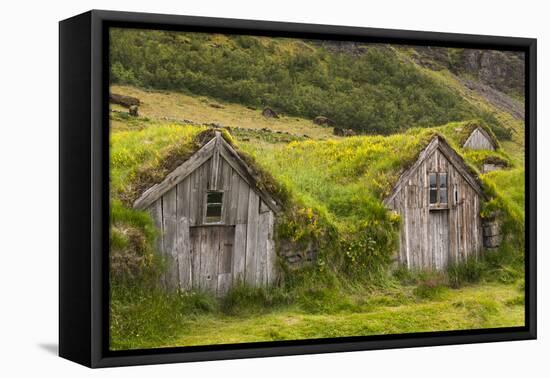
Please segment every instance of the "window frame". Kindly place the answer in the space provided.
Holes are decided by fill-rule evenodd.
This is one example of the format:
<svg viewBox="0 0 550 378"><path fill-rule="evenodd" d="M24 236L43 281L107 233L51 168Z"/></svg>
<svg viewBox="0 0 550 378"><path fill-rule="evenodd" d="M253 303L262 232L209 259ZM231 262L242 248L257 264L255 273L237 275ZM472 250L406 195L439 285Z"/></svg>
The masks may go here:
<svg viewBox="0 0 550 378"><path fill-rule="evenodd" d="M224 224L224 212L225 204L224 197L225 192L222 190L206 190L203 203L203 224L208 225L213 225ZM220 205L220 213L219 220L213 221L208 221L208 215L207 217L209 205L208 199L209 195L215 193L221 193L221 202L215 202L211 205Z"/></svg>
<svg viewBox="0 0 550 378"><path fill-rule="evenodd" d="M449 209L450 205L449 200L449 173L446 171L430 171L427 178L428 186L428 202L430 210ZM441 191L446 190L446 202L441 202ZM432 175L435 175L436 180L435 187L432 187ZM441 175L445 175L445 186L442 186ZM435 191L435 202L432 202L432 191Z"/></svg>

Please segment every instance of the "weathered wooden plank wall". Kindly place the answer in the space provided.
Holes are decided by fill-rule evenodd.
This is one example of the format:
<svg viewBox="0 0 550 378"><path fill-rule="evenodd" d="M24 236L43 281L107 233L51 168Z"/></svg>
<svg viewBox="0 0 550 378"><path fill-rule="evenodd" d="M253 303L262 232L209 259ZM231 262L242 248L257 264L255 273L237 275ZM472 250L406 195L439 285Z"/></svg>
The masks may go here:
<svg viewBox="0 0 550 378"><path fill-rule="evenodd" d="M464 148L479 150L495 150L494 146L490 139L477 127L468 138L464 144Z"/></svg>
<svg viewBox="0 0 550 378"><path fill-rule="evenodd" d="M232 285L240 281L253 286L265 286L274 282L277 276L276 255L273 238L274 213L263 201L258 194L222 156L213 156L198 167L180 182L151 204L148 208L161 235L157 240L157 248L167 260L167 270L162 280L167 288L197 289L206 290L222 295L227 292ZM222 224L205 225L205 197L208 190L222 190L223 194Z"/></svg>
<svg viewBox="0 0 550 378"><path fill-rule="evenodd" d="M482 231L480 215L481 200L478 194L451 163L442 152L437 149L424 160L407 180L401 183L401 187L390 203L390 207L399 213L402 219L402 226L399 240L400 244L396 260L410 268L442 269L451 263L462 261L471 256L476 256L482 247ZM449 204L448 209L430 210L428 176L429 172L446 172L448 176L447 195ZM455 201L455 188L457 197Z"/></svg>

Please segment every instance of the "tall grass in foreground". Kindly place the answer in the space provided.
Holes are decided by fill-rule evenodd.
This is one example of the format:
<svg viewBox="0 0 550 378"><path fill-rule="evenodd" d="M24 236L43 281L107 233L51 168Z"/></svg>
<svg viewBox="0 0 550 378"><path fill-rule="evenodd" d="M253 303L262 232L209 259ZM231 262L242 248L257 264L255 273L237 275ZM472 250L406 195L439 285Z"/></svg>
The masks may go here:
<svg viewBox="0 0 550 378"><path fill-rule="evenodd" d="M393 272L393 277L402 285L411 285L416 287L415 291L419 297L427 299L433 299L439 297L448 289L456 289L473 284L496 282L506 284L510 284L522 279L524 276L523 258L521 254L513 250L510 246L505 244L497 250L491 251L485 251L481 257L477 258L471 258L466 261L450 264L445 271L428 271L424 270L414 271L409 270L404 267L400 267Z"/></svg>
<svg viewBox="0 0 550 378"><path fill-rule="evenodd" d="M330 279L311 270L299 272L293 281L278 287L258 288L235 285L223 299L199 291L167 293L158 287L114 285L111 290L111 321L110 326L111 348L116 349L144 348L179 345L201 345L213 343L277 340L300 338L348 336L354 335L411 332L426 330L485 328L508 324L511 314L524 304L522 273L518 267L506 265L506 258L490 256L485 260L450 267L447 272L412 272L398 269L386 286L353 283L336 277ZM187 340L193 334L194 341ZM368 332L361 325L368 326ZM486 294L476 294L478 290ZM498 288L498 293L491 288ZM330 328L337 325L338 329Z"/></svg>

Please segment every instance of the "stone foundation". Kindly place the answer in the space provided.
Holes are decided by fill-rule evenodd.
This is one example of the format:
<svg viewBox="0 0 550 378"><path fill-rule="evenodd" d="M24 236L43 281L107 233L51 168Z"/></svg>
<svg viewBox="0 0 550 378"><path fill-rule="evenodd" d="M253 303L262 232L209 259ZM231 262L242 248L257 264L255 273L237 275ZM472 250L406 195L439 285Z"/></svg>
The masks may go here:
<svg viewBox="0 0 550 378"><path fill-rule="evenodd" d="M501 231L501 227L500 222L495 218L484 221L483 226L483 243L485 248L489 250L497 249L501 245L503 237Z"/></svg>
<svg viewBox="0 0 550 378"><path fill-rule="evenodd" d="M284 241L279 241L278 250L279 256L284 259L289 268L294 269L300 268L304 266L312 264L316 260L318 253L318 249L316 245L311 241L307 246L301 246L286 240Z"/></svg>

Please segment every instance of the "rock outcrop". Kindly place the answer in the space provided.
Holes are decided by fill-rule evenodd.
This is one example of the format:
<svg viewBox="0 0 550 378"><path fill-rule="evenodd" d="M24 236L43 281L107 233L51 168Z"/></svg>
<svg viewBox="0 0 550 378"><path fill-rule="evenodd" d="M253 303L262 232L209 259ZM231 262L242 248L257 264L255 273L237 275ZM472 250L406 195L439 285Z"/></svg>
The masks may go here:
<svg viewBox="0 0 550 378"><path fill-rule="evenodd" d="M481 84L507 94L520 94L524 93L524 73L525 63L523 53L515 52L507 52L492 50L462 49L454 49L450 50L446 48L434 47L427 47L415 46L416 55L412 58L418 64L433 70L447 69L453 73L459 76L471 77L475 79Z"/></svg>

